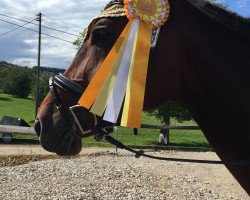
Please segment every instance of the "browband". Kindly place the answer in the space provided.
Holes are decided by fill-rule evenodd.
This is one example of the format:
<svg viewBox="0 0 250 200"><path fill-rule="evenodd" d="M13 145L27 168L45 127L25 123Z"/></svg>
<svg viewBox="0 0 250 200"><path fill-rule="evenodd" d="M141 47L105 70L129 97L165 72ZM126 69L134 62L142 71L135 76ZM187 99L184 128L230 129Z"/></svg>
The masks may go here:
<svg viewBox="0 0 250 200"><path fill-rule="evenodd" d="M118 5L124 5L123 0L113 0L109 2L104 9L105 10L110 7L117 4Z"/></svg>

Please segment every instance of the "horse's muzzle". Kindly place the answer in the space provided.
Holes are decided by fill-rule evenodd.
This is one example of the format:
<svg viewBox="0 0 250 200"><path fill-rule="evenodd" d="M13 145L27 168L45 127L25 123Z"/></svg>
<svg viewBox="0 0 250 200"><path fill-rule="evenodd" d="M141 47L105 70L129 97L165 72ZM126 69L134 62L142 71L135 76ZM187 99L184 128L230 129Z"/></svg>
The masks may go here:
<svg viewBox="0 0 250 200"><path fill-rule="evenodd" d="M80 138L76 136L74 137L75 133L72 133L76 131L73 124L71 128L63 129L65 130L61 132L53 130L52 131L53 127L47 130L43 126L42 121L37 118L35 121L34 127L35 131L39 138L39 140L43 148L47 151L51 152L56 153L59 155L66 155L64 156L74 155L78 154L81 151L82 147L82 142ZM60 129L61 130L64 128Z"/></svg>

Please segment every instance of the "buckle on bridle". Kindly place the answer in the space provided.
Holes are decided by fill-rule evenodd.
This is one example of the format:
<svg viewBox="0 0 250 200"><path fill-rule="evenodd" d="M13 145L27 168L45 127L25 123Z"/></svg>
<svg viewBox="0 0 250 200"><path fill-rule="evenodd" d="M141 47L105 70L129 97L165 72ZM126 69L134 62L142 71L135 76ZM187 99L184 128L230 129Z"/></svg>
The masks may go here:
<svg viewBox="0 0 250 200"><path fill-rule="evenodd" d="M70 107L69 108L70 112L74 119L74 121L81 132L81 135L87 134L92 132L92 129L90 129L86 131L84 131L74 111L74 109L79 108L84 108L83 106L79 105L75 105ZM97 118L95 114L91 113L93 115L94 119L94 126L97 126Z"/></svg>
<svg viewBox="0 0 250 200"><path fill-rule="evenodd" d="M160 32L160 27L152 31L151 44L150 48L151 46L151 48L155 48L157 43Z"/></svg>

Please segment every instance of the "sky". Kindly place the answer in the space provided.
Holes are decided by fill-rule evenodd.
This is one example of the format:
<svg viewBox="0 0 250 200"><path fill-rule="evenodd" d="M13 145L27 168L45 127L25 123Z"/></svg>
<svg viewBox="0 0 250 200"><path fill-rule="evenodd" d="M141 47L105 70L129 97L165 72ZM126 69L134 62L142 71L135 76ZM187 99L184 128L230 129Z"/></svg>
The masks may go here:
<svg viewBox="0 0 250 200"><path fill-rule="evenodd" d="M43 27L41 32L48 35L42 35L41 54L41 66L61 68L67 68L72 61L77 51L75 46L71 43L77 38L78 33L88 26L88 25L94 17L98 16L102 8L106 5L109 0L27 0L0 0L0 61L6 61L15 64L32 67L37 65L38 39L38 22L36 21L37 13L41 12L43 14L42 19L42 25L48 27L69 33L70 34L63 33ZM223 4L227 5L229 9L245 17L250 17L250 0L218 0ZM33 30L33 31L21 28L13 24L15 24L28 28ZM52 38L51 36L57 37L61 39Z"/></svg>

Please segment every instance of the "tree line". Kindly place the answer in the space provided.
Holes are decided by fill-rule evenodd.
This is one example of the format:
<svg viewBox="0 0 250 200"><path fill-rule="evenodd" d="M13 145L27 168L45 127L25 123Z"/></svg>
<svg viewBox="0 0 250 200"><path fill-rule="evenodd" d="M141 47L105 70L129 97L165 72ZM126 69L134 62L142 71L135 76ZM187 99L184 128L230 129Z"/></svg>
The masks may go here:
<svg viewBox="0 0 250 200"><path fill-rule="evenodd" d="M29 68L11 64L4 62L0 62L0 92L12 95L18 98L26 98L30 96L35 100L36 94L37 72L37 67ZM179 105L173 102L169 102L153 110L149 111L148 110L148 114L154 116L167 125L170 125L170 118L175 118L178 122L188 121L192 119L188 111ZM63 69L43 67L41 67L40 70L41 73L40 78L39 97L38 102L39 106L41 102L45 97L49 90L48 85L49 78L54 75L60 73L64 71Z"/></svg>
<svg viewBox="0 0 250 200"><path fill-rule="evenodd" d="M13 95L14 97L21 98L26 98L30 97L35 100L36 95L37 73L37 67L30 68L16 65L8 63L4 61L0 61L0 92L7 94ZM46 95L48 92L48 82L50 77L54 75L64 71L63 69L43 67L40 67L40 79L39 96L38 103L40 104L42 100Z"/></svg>

